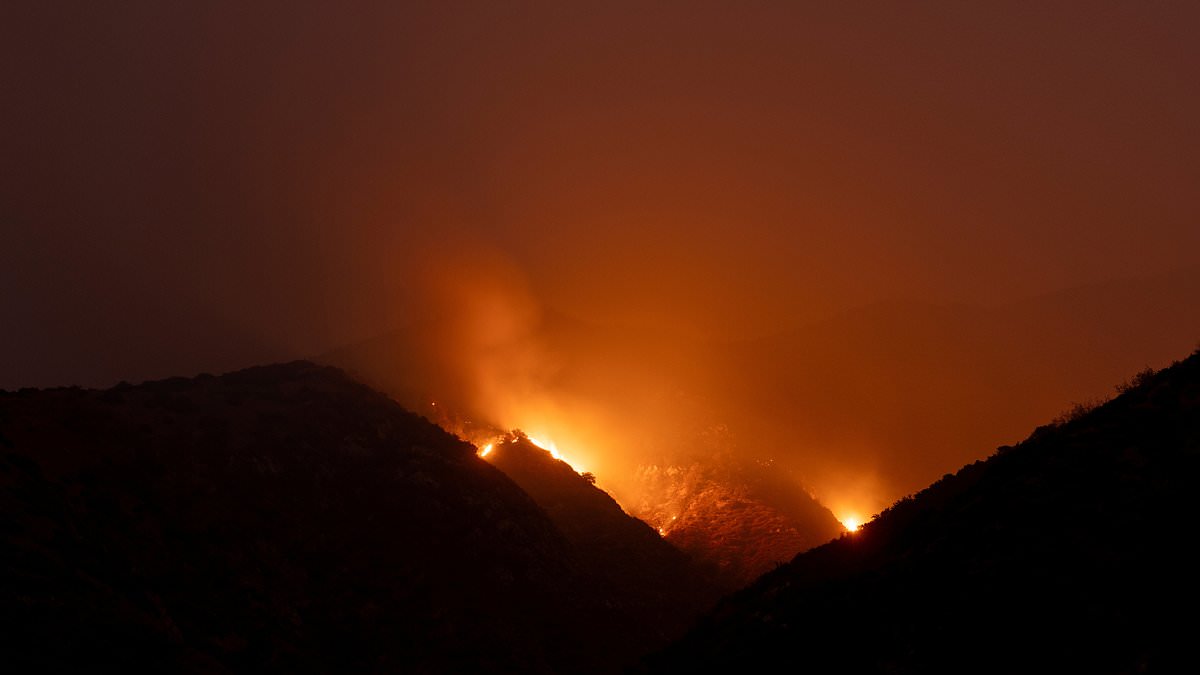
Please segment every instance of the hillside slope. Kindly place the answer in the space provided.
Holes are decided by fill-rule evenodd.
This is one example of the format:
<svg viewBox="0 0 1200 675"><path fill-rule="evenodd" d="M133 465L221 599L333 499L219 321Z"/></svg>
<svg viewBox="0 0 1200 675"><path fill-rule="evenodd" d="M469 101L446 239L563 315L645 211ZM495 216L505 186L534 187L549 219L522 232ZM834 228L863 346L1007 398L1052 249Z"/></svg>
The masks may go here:
<svg viewBox="0 0 1200 675"><path fill-rule="evenodd" d="M902 500L862 529L802 555L726 601L683 640L651 660L654 673L753 671L782 663L799 672L831 673L1028 672L1175 672L1193 663L1200 560L1193 543L1200 483L1200 357L1199 353L1158 373L1141 375L1123 394L1099 408L1037 430L1028 440L946 477L914 497Z"/></svg>
<svg viewBox="0 0 1200 675"><path fill-rule="evenodd" d="M678 638L702 612L710 609L722 591L711 571L701 569L686 555L666 541L646 523L627 514L614 499L564 463L517 432L495 445L486 458L517 483L542 507L578 553L581 568L604 586L608 605L623 616L628 623L643 627L635 641L649 648L658 648L666 644L666 640Z"/></svg>
<svg viewBox="0 0 1200 675"><path fill-rule="evenodd" d="M772 463L741 460L728 454L711 456L704 462L650 464L639 467L634 484L640 498L631 505L632 512L658 528L667 541L713 569L728 588L740 588L797 554L836 537L845 530L831 512L807 493L796 480Z"/></svg>
<svg viewBox="0 0 1200 675"><path fill-rule="evenodd" d="M0 649L7 666L19 672L93 668L177 672L270 671L305 672L553 672L610 671L629 655L626 638L636 630L605 606L604 594L579 568L578 556L544 512L505 475L476 456L475 449L331 368L296 363L256 368L219 377L179 378L101 391L65 389L0 393Z"/></svg>

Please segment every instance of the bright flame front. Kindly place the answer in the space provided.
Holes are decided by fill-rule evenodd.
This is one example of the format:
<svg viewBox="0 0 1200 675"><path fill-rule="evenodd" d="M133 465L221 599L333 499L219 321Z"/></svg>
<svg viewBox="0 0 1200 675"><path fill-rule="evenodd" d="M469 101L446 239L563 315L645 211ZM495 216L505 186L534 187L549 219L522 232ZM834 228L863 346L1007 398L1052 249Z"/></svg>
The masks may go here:
<svg viewBox="0 0 1200 675"><path fill-rule="evenodd" d="M578 473L582 473L584 470L577 460L572 460L568 459L561 454L555 442L548 440L543 440L530 436L525 436L532 444L549 452L554 459L562 461L568 464L574 470Z"/></svg>
<svg viewBox="0 0 1200 675"><path fill-rule="evenodd" d="M565 456L559 451L555 442L537 438L526 435L525 438L534 445L546 451L555 459L563 462L567 464L575 471L582 474L585 470L578 460L572 459ZM477 455L482 458L486 458L495 448L497 443L501 443L506 442L504 437L498 439L480 446Z"/></svg>

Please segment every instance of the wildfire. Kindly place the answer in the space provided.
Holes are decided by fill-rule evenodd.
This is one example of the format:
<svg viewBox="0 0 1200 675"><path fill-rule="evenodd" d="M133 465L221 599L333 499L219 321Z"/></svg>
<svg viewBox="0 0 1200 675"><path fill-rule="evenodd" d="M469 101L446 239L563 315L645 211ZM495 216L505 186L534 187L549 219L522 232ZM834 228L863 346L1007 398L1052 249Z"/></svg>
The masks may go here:
<svg viewBox="0 0 1200 675"><path fill-rule="evenodd" d="M859 530L862 524L861 520L856 515L847 515L840 519L842 524L848 532L855 532Z"/></svg>
<svg viewBox="0 0 1200 675"><path fill-rule="evenodd" d="M542 441L536 438L527 435L528 440L536 446L548 451L554 459L563 460L557 448L556 444L552 441Z"/></svg>
<svg viewBox="0 0 1200 675"><path fill-rule="evenodd" d="M568 459L562 455L553 441L547 440L543 440L527 435L526 437L532 444L549 452L554 459L562 461L568 464L574 470L578 473L582 473L585 470L575 461Z"/></svg>
<svg viewBox="0 0 1200 675"><path fill-rule="evenodd" d="M525 435L525 438L534 445L548 452L554 459L562 461L567 464L578 473L582 474L585 470L577 460L567 458L559 451L557 445L552 441L537 438ZM512 440L506 441L506 437L498 438L479 447L478 456L485 459L495 448L497 443L512 442Z"/></svg>

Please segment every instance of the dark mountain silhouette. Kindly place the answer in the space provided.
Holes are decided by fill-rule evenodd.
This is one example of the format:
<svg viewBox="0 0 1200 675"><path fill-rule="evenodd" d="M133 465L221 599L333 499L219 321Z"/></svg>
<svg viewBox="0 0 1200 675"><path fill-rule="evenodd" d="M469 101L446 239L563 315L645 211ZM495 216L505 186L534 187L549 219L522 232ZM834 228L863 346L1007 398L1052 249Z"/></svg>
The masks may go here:
<svg viewBox="0 0 1200 675"><path fill-rule="evenodd" d="M648 646L679 637L701 612L710 608L721 592L715 574L694 564L690 558L665 541L646 523L629 515L606 493L595 486L590 475L581 475L517 431L495 444L486 459L511 478L540 505L576 550L581 568L604 585L608 606L628 617L627 621L645 627L646 633L636 638Z"/></svg>
<svg viewBox="0 0 1200 675"><path fill-rule="evenodd" d="M583 562L576 532L563 533L538 505L503 473L477 457L475 449L334 369L301 362L246 370L219 377L180 378L97 391L78 388L0 392L0 652L13 672L103 670L178 672L266 671L343 672L609 672L654 642L659 618L644 607L612 607L612 578L596 579Z"/></svg>
<svg viewBox="0 0 1200 675"><path fill-rule="evenodd" d="M1160 372L1144 371L1113 400L1089 411L1081 407L1014 447L1007 447L891 507L860 530L801 555L724 602L681 641L651 660L653 672L759 672L784 668L821 673L1189 672L1196 664L1195 640L1200 561L1194 541L1200 482L1200 357L1200 352Z"/></svg>

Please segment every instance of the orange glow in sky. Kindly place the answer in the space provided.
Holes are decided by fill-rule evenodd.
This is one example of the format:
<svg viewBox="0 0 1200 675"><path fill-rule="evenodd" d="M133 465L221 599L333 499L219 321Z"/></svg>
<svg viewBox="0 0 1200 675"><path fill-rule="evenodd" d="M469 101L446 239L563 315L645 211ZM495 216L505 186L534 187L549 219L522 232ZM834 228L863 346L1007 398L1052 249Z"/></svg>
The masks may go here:
<svg viewBox="0 0 1200 675"><path fill-rule="evenodd" d="M0 316L19 330L0 331L0 354L21 354L0 367L0 389L71 384L98 386L309 357L344 367L416 410L474 420L482 434L528 428L573 466L615 484L655 452L708 462L707 430L729 428L731 454L774 453L835 514L869 515L1052 419L1072 400L1105 395L1131 372L1187 354L1200 334L1200 246L1199 90L1189 85L1200 65L1194 34L1200 3L1128 3L1121 11L1093 12L1082 2L1034 12L999 12L976 3L891 3L866 13L850 3L758 3L733 17L726 3L689 3L685 21L669 3L639 3L635 20L624 3L558 3L552 13L526 3L403 3L368 0L353 13L321 2L290 3L287 22L228 3L207 3L203 21L168 3L122 3L121 26L155 25L155 31L96 31L84 21L63 25L56 3L23 3L20 21L0 22L0 64L5 100L0 108L5 246L0 247L0 288ZM478 30L503 16L505 31ZM196 71L163 73L163 62Z"/></svg>

